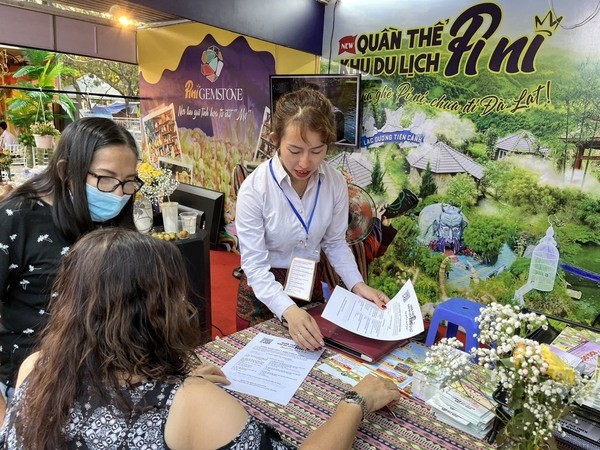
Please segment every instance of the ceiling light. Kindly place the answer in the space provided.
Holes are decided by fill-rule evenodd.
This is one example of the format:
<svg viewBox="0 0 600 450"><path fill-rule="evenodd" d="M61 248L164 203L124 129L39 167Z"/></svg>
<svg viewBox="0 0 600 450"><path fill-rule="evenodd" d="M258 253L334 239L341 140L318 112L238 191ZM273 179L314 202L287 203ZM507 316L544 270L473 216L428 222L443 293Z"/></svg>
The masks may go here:
<svg viewBox="0 0 600 450"><path fill-rule="evenodd" d="M127 11L117 5L112 5L109 12L114 20L118 22L122 26L126 27L131 25L135 22L128 15Z"/></svg>

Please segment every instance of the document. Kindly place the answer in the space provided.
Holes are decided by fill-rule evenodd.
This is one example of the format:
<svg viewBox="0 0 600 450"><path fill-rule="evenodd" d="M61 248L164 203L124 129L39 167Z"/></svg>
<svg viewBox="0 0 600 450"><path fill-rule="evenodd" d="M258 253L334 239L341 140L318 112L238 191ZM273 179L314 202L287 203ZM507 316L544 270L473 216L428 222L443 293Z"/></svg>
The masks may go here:
<svg viewBox="0 0 600 450"><path fill-rule="evenodd" d="M420 333L424 330L424 326L419 303L411 282L409 279L401 289L386 306L385 310L380 309L374 303L338 286L334 290L321 316L339 326L359 335L380 340L397 340L406 339Z"/></svg>
<svg viewBox="0 0 600 450"><path fill-rule="evenodd" d="M256 336L228 362L221 368L232 384L222 387L233 391L254 396L283 405L287 405L322 353L323 349L319 351L308 351L301 348L291 340L261 333Z"/></svg>

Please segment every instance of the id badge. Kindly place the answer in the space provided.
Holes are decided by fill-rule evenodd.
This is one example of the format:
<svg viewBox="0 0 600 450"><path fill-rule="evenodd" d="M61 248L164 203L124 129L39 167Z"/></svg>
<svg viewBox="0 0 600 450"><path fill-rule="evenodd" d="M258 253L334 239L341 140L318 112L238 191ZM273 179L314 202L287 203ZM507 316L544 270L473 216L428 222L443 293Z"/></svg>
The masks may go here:
<svg viewBox="0 0 600 450"><path fill-rule="evenodd" d="M311 300L313 286L316 273L316 267L319 260L320 252L317 250L309 247L306 241L300 241L298 245L293 250L289 269L288 270L284 290L289 296L299 300L307 302Z"/></svg>

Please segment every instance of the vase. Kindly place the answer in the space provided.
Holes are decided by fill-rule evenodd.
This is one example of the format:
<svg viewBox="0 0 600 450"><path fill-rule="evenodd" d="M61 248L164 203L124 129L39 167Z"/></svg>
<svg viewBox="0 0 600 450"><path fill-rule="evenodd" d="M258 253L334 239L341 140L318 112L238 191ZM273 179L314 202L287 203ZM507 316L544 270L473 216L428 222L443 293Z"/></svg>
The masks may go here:
<svg viewBox="0 0 600 450"><path fill-rule="evenodd" d="M29 168L33 168L34 166L34 161L33 148L30 146L26 146L25 151L25 167Z"/></svg>
<svg viewBox="0 0 600 450"><path fill-rule="evenodd" d="M153 225L153 219L154 217L152 203L149 199L145 197L141 197L134 202L133 211L133 218L134 224L137 230L141 233L148 233L152 229Z"/></svg>
<svg viewBox="0 0 600 450"><path fill-rule="evenodd" d="M54 136L52 135L34 135L35 142L37 148L42 148L44 149L53 148Z"/></svg>
<svg viewBox="0 0 600 450"><path fill-rule="evenodd" d="M161 200L157 197L151 197L150 199L152 211L153 221L153 226L156 227L161 227L163 224L161 205Z"/></svg>

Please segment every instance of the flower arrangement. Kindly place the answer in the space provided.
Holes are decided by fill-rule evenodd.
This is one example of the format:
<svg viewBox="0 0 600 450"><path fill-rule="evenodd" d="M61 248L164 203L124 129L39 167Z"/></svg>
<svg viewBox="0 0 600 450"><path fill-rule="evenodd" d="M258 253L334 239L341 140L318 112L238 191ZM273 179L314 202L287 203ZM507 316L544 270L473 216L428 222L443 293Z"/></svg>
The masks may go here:
<svg viewBox="0 0 600 450"><path fill-rule="evenodd" d="M49 135L54 136L60 136L60 131L55 128L53 122L48 121L46 122L41 122L35 123L30 126L30 132L34 135L45 136Z"/></svg>
<svg viewBox="0 0 600 450"><path fill-rule="evenodd" d="M170 196L175 190L179 184L179 183L172 174L171 170L166 168L159 169L149 162L142 162L138 168L138 176L144 183L144 184L138 193L142 196L146 197L150 199L155 198L160 198L164 196Z"/></svg>
<svg viewBox="0 0 600 450"><path fill-rule="evenodd" d="M4 152L1 148L0 150L0 170L2 171L6 171L10 173L10 168L13 161L13 159L9 152Z"/></svg>
<svg viewBox="0 0 600 450"><path fill-rule="evenodd" d="M555 354L548 346L527 338L526 335L539 328L547 329L547 319L541 315L520 312L518 307L493 303L482 310L478 319L480 329L477 341L484 346L465 352L457 350L463 345L456 338L442 339L438 344L431 347L422 369L427 375L442 376L444 380L442 385L447 387L461 380L470 372L480 366L491 371L491 380L498 388L496 392L503 393L504 399L495 399L506 408L496 409L497 417L505 423L503 440L511 443L511 448L522 450L537 449L550 438L554 430L560 431L559 421L572 402L580 402L588 392L589 379L582 376Z"/></svg>

